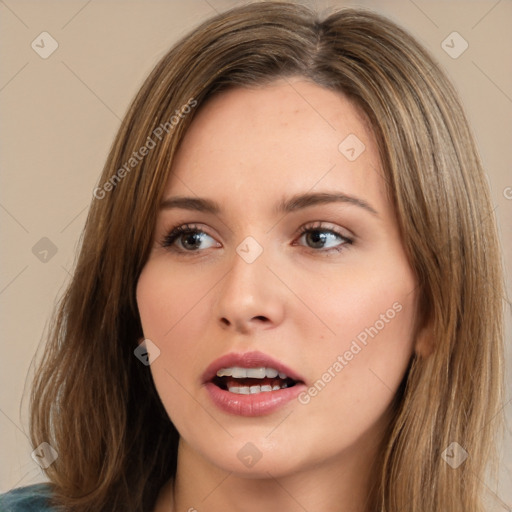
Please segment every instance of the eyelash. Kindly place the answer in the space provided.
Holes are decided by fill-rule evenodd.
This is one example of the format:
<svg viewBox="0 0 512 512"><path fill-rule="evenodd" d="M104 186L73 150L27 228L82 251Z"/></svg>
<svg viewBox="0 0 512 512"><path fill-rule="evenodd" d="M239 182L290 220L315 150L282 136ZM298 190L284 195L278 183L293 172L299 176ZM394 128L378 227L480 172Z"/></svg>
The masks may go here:
<svg viewBox="0 0 512 512"><path fill-rule="evenodd" d="M172 246L178 237L185 234L200 233L208 234L207 233L195 225L186 224L184 225L179 225L171 229L169 233L165 235L161 245L165 248L171 249ZM188 252L197 252L195 251L185 251ZM181 249L175 249L179 251Z"/></svg>
<svg viewBox="0 0 512 512"><path fill-rule="evenodd" d="M341 239L341 245L325 249L317 249L305 246L315 253L332 253L332 251L339 252L346 250L349 246L353 244L354 240L342 234L338 231L332 228L327 228L320 222L314 225L306 225L301 227L297 237L297 240L310 233L320 232L333 234ZM212 236L194 224L185 224L173 227L168 234L164 236L160 246L172 251L184 254L192 254L200 252L199 250L194 251L192 250L188 251L180 248L174 247L174 243L180 236L188 234L201 233ZM293 245L297 245L295 242Z"/></svg>

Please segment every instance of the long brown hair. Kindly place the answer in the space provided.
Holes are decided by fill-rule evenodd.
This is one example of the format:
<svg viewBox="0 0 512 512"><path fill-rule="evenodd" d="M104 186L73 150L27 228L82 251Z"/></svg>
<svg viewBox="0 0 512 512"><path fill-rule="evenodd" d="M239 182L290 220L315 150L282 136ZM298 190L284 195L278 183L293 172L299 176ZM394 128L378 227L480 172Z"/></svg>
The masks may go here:
<svg viewBox="0 0 512 512"><path fill-rule="evenodd" d="M139 339L143 337L135 296L137 280L149 254L158 207L174 155L197 110L210 96L228 88L258 86L297 74L351 98L367 115L379 144L381 160L409 258L418 281L422 302L420 323L430 327L432 354L414 357L384 446L371 509L386 512L406 511L481 512L481 495L487 459L495 441L493 433L501 420L498 414L502 392L502 300L504 295L498 242L487 184L466 119L454 89L431 57L410 35L385 18L360 9L342 9L321 20L308 8L288 3L259 2L225 12L206 22L174 46L155 67L132 102L110 151L90 209L73 278L58 307L36 375L31 400L31 436L34 447L48 441L60 456L45 472L53 485L55 502L72 511L151 510L162 485L176 474L178 434L163 408L147 368L133 355ZM441 453L455 441L470 455L456 470L444 461Z"/></svg>

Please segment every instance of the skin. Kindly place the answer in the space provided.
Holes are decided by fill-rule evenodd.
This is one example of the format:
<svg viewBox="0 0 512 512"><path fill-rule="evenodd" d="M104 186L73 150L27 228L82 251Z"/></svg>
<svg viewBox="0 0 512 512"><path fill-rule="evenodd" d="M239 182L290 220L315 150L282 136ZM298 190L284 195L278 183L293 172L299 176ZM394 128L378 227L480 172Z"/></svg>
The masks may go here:
<svg viewBox="0 0 512 512"><path fill-rule="evenodd" d="M390 406L415 350L422 350L422 335L415 335L416 303L415 278L405 253L394 210L387 194L374 135L359 110L345 97L296 76L259 88L230 90L208 101L196 116L173 163L163 197L188 196L212 199L222 206L218 214L177 208L161 210L157 221L154 246L137 285L137 298L145 337L156 343L161 353L149 367L159 394L180 435L177 478L162 488L155 511L171 510L248 511L264 510L346 512L364 511L375 462L384 431L393 415ZM272 414L258 417L241 417L218 410L201 384L201 374L212 361L229 352L261 351L281 361L302 375L310 387L348 350L358 335L381 319L393 305L402 307L360 351L306 404L293 400ZM376 214L352 203L334 202L309 206L286 214L273 212L276 204L293 194L322 191L349 194L371 205ZM161 242L174 226L189 223L208 233L190 251L190 236L179 237L170 248ZM235 250L248 235L254 238L264 250L253 263L247 263ZM365 150L352 162L337 147L351 133L365 144ZM253 443L263 456L251 469L243 465L236 454L247 442ZM315 246L315 239L299 233L300 226L317 227L321 220L326 242ZM348 244L328 230L335 230L354 241Z"/></svg>

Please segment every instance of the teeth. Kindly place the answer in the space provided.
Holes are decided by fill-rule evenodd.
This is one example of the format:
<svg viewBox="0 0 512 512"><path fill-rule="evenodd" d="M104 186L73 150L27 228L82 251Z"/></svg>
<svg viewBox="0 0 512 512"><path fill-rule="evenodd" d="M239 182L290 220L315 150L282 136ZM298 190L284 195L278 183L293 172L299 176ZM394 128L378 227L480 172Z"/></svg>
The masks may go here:
<svg viewBox="0 0 512 512"><path fill-rule="evenodd" d="M235 378L246 378L247 376L247 370L243 368L238 367L234 367L233 369L232 367L232 377Z"/></svg>
<svg viewBox="0 0 512 512"><path fill-rule="evenodd" d="M229 392L237 394L246 394L244 395L253 394L257 394L263 392L267 392L280 390L289 387L285 384L282 386L276 385L272 386L268 385L258 386L260 385L248 386L233 386L228 388Z"/></svg>
<svg viewBox="0 0 512 512"><path fill-rule="evenodd" d="M266 374L266 371L264 367L260 368L255 368L247 369L246 371L248 379L249 378L256 378L260 379L265 378Z"/></svg>
<svg viewBox="0 0 512 512"><path fill-rule="evenodd" d="M234 378L256 378L260 379L267 378L274 378L278 376L282 379L286 379L287 375L273 368L268 368L264 367L254 368L231 367L227 368L223 368L217 371L217 377L228 377L230 376Z"/></svg>

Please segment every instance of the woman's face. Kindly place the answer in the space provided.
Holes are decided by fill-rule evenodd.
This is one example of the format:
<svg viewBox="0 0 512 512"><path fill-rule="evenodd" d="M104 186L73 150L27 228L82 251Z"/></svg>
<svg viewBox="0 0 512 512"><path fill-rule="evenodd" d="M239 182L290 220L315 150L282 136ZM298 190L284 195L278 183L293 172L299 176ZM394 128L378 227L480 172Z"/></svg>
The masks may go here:
<svg viewBox="0 0 512 512"><path fill-rule="evenodd" d="M138 282L137 297L144 334L161 352L149 366L159 395L181 438L181 451L232 473L279 476L368 450L389 420L389 408L415 348L416 283L402 244L395 215L389 199L374 136L356 107L345 97L299 78L255 89L237 89L220 94L202 107L187 133L172 166L156 228L154 246Z"/></svg>

